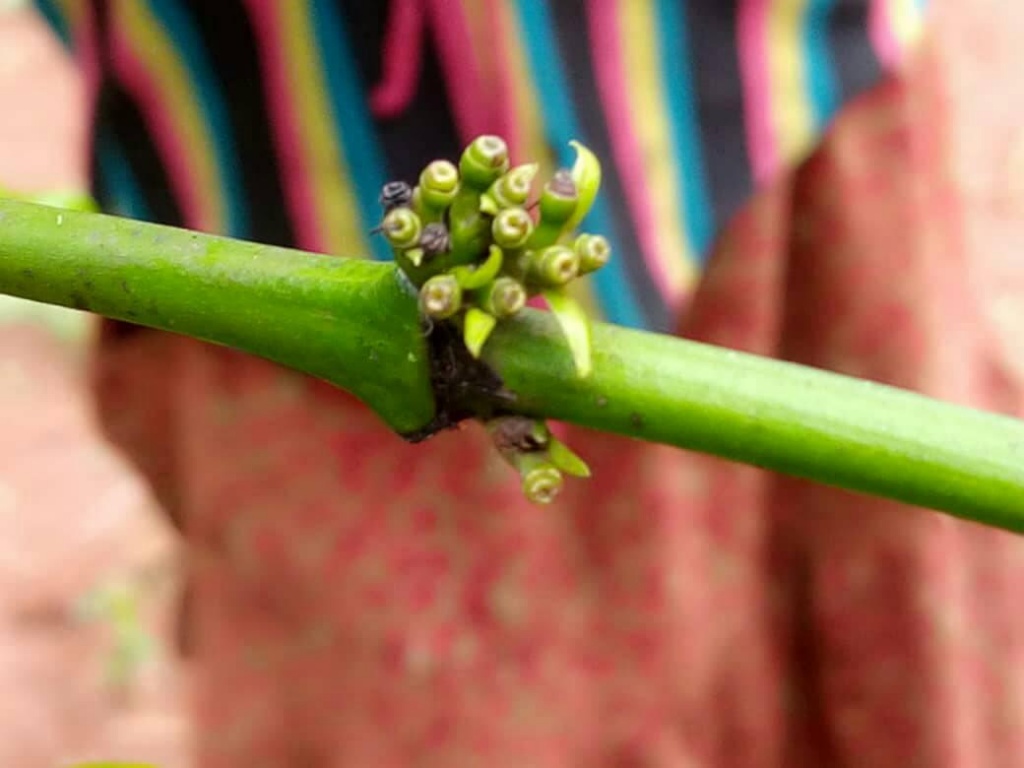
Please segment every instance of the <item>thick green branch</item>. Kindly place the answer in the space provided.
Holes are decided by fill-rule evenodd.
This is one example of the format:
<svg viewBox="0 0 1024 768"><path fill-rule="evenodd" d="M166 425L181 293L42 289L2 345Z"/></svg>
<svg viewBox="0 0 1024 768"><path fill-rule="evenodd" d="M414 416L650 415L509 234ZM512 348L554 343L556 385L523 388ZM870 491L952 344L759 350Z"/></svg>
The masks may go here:
<svg viewBox="0 0 1024 768"><path fill-rule="evenodd" d="M527 413L709 453L838 486L897 499L1017 531L1024 531L1024 422L951 405L889 387L677 339L604 326L594 328L593 372L587 380L576 378L570 353L550 316L527 311L520 318L501 325L487 345L485 355L517 397L515 407ZM239 348L330 381L360 397L394 429L405 434L424 428L435 416L426 346L419 326L415 297L405 289L392 265L348 260L256 245L108 217L74 213L0 200L0 293L82 309Z"/></svg>
<svg viewBox="0 0 1024 768"><path fill-rule="evenodd" d="M0 293L88 311L241 349L335 383L368 403L395 431L408 432L420 428L434 416L426 350L415 301L390 264L317 255L232 240L113 217L67 211L0 199Z"/></svg>
<svg viewBox="0 0 1024 768"><path fill-rule="evenodd" d="M595 326L593 372L585 381L574 377L572 358L555 323L538 312L497 329L484 355L518 397L517 407L526 413L704 452L840 487L903 501L1024 533L1024 421L952 405L897 388L685 340L603 325Z"/></svg>

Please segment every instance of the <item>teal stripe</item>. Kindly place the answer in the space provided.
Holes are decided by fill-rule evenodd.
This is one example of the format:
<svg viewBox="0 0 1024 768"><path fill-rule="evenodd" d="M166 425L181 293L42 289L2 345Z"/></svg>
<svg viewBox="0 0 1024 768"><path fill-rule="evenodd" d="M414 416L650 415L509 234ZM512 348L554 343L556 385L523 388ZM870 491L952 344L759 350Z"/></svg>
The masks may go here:
<svg viewBox="0 0 1024 768"><path fill-rule="evenodd" d="M245 192L239 168L240 159L237 154L226 100L216 74L204 48L203 42L193 19L178 0L148 0L154 15L167 34L186 70L212 139L214 153L222 186L220 192L225 208L226 218L226 235L242 238L249 236L249 214L245 202Z"/></svg>
<svg viewBox="0 0 1024 768"><path fill-rule="evenodd" d="M806 60L809 83L809 96L815 127L819 132L823 130L836 113L839 106L839 87L831 55L829 43L829 21L835 0L808 0L803 27L803 52Z"/></svg>
<svg viewBox="0 0 1024 768"><path fill-rule="evenodd" d="M58 9L56 3L51 0L34 0L34 5L47 23L58 37L66 48L73 49L74 43L67 20L64 16Z"/></svg>
<svg viewBox="0 0 1024 768"><path fill-rule="evenodd" d="M380 213L377 196L386 179L386 163L368 107L368 101L355 62L344 21L334 0L312 0L312 20L325 73L337 136L339 137L347 166L350 170L362 222L367 232L379 223ZM393 257L384 238L368 238L373 258L384 261Z"/></svg>
<svg viewBox="0 0 1024 768"><path fill-rule="evenodd" d="M104 130L97 138L95 148L100 187L106 199L100 201L107 213L137 220L148 221L152 219L140 186L120 146L110 134L108 130Z"/></svg>
<svg viewBox="0 0 1024 768"><path fill-rule="evenodd" d="M516 7L527 53L531 62L535 83L539 94L548 142L558 153L559 164L570 167L576 154L568 144L570 140L584 138L572 105L571 95L553 31L553 23L545 0L517 0ZM616 255L605 268L593 274L597 297L606 318L613 323L636 328L645 328L644 315L636 300L622 263L625 256L618 245L609 208L599 195L583 223L587 230L607 236Z"/></svg>
<svg viewBox="0 0 1024 768"><path fill-rule="evenodd" d="M671 123L677 185L682 192L680 218L684 221L686 234L692 250L701 264L705 264L713 244L714 222L707 184L707 173L700 133L689 30L687 21L685 0L657 0L656 9L658 22L662 80L666 92L667 108Z"/></svg>

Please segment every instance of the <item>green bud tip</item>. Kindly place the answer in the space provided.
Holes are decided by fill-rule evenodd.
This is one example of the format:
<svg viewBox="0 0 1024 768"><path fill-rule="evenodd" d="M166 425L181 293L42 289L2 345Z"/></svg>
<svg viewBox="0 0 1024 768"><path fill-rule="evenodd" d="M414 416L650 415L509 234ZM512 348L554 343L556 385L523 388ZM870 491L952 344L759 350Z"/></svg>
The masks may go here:
<svg viewBox="0 0 1024 768"><path fill-rule="evenodd" d="M426 166L420 177L420 185L442 192L452 192L458 187L459 177L458 171L454 164L446 160L435 160Z"/></svg>
<svg viewBox="0 0 1024 768"><path fill-rule="evenodd" d="M439 211L448 207L454 199L459 189L459 172L453 164L445 160L437 160L430 163L423 171L420 176L420 183L417 189L417 195L419 203L435 211Z"/></svg>
<svg viewBox="0 0 1024 768"><path fill-rule="evenodd" d="M484 308L491 314L499 318L508 318L520 312L525 306L527 299L527 294L523 285L516 279L506 276L500 276L485 290Z"/></svg>
<svg viewBox="0 0 1024 768"><path fill-rule="evenodd" d="M575 211L578 201L578 194L576 186L569 171L563 169L556 172L554 176L546 183L539 202L541 217L553 223L561 223L567 221Z"/></svg>
<svg viewBox="0 0 1024 768"><path fill-rule="evenodd" d="M496 215L492 223L492 236L496 244L505 249L515 249L523 246L533 231L533 222L531 217L524 209L516 207L502 210Z"/></svg>
<svg viewBox="0 0 1024 768"><path fill-rule="evenodd" d="M492 185L487 194L493 204L493 209L487 212L496 213L497 209L525 205L529 197L533 182L539 169L538 163L517 166L502 176Z"/></svg>
<svg viewBox="0 0 1024 768"><path fill-rule="evenodd" d="M530 469L522 474L522 490L527 499L535 504L548 505L556 499L563 487L563 477L561 471L549 464L540 464Z"/></svg>
<svg viewBox="0 0 1024 768"><path fill-rule="evenodd" d="M548 286L560 286L565 285L574 279L579 274L579 258L574 250L562 245L554 245L532 254L528 262L528 273L535 281Z"/></svg>
<svg viewBox="0 0 1024 768"><path fill-rule="evenodd" d="M459 163L459 170L464 181L471 186L482 191L486 189L509 168L509 153L507 143L498 136L484 135L478 137L465 148Z"/></svg>
<svg viewBox="0 0 1024 768"><path fill-rule="evenodd" d="M431 278L420 288L420 306L423 313L427 316L437 320L446 319L456 314L462 306L462 292L457 280L453 275L443 274Z"/></svg>
<svg viewBox="0 0 1024 768"><path fill-rule="evenodd" d="M397 249L405 249L414 247L418 244L422 230L421 221L415 213L407 208L395 208L386 215L381 226L381 230L391 246Z"/></svg>
<svg viewBox="0 0 1024 768"><path fill-rule="evenodd" d="M601 235L581 234L574 243L574 249L579 258L579 274L588 274L598 270L607 264L611 256L611 248L607 239Z"/></svg>

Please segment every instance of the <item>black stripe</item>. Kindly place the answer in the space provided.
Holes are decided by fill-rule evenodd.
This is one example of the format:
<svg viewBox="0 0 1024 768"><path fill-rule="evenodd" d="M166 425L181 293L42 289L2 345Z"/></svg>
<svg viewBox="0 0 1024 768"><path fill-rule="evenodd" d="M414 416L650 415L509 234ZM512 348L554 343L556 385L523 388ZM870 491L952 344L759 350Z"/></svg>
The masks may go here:
<svg viewBox="0 0 1024 768"><path fill-rule="evenodd" d="M98 37L99 59L104 72L96 103L95 132L108 131L112 139L120 146L141 190L146 207L155 222L175 226L184 226L184 216L173 195L169 178L154 145L148 128L137 105L112 74L111 68L108 0L97 0L94 6ZM108 192L101 181L96 187L97 201L106 209L112 202L105 196ZM94 180L101 176L94 149L92 163Z"/></svg>
<svg viewBox="0 0 1024 768"><path fill-rule="evenodd" d="M296 243L295 233L288 213L263 85L264 81L254 32L241 0L188 0L186 10L193 18L227 103L232 133L231 140L240 161L240 170L244 191L244 201L249 210L249 231L245 236L261 243L290 246Z"/></svg>
<svg viewBox="0 0 1024 768"><path fill-rule="evenodd" d="M829 42L833 65L839 89L838 95L840 107L856 96L877 83L882 69L869 38L869 0L834 0L828 26Z"/></svg>
<svg viewBox="0 0 1024 768"><path fill-rule="evenodd" d="M752 192L752 178L744 118L743 91L737 45L738 0L689 0L688 16L700 131L715 229L719 231L745 202Z"/></svg>
<svg viewBox="0 0 1024 768"><path fill-rule="evenodd" d="M660 331L668 330L672 325L671 313L654 284L644 262L637 235L629 216L626 193L617 173L612 171L612 145L605 121L602 104L597 89L590 42L586 34L586 0L553 0L550 4L562 59L565 64L579 125L584 134L580 139L599 157L605 159L607 169L602 178L601 194L610 208L614 240L621 248L621 258L630 283L634 288L648 328Z"/></svg>
<svg viewBox="0 0 1024 768"><path fill-rule="evenodd" d="M389 178L414 182L425 165L435 158L456 159L461 151L461 143L453 119L431 30L424 32L423 63L420 82L406 112L394 118L375 122L386 159ZM382 54L390 3L359 0L338 0L347 22L354 56L363 81L368 92L382 77Z"/></svg>

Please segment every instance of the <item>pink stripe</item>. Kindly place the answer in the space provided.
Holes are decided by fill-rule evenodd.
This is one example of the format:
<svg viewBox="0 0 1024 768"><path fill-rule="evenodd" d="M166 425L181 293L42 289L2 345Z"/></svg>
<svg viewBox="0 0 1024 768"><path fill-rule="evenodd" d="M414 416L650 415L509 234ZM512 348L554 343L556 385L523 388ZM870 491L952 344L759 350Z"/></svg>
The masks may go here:
<svg viewBox="0 0 1024 768"><path fill-rule="evenodd" d="M901 60L900 45L895 32L891 23L889 8L890 4L889 0L872 0L869 10L868 26L870 39L881 64L886 69L895 67Z"/></svg>
<svg viewBox="0 0 1024 768"><path fill-rule="evenodd" d="M457 127L463 141L468 142L478 135L495 132L497 120L493 109L493 99L487 99L489 91L483 87L483 78L475 56L469 24L460 3L449 0L423 0L430 3L431 23Z"/></svg>
<svg viewBox="0 0 1024 768"><path fill-rule="evenodd" d="M276 0L244 0L259 43L262 69L285 195L289 206L298 246L306 250L322 252L327 250L326 243L319 225L314 188L304 155L298 108L294 108L289 97L291 89L287 73L284 42L277 33L279 25L275 11L279 4Z"/></svg>
<svg viewBox="0 0 1024 768"><path fill-rule="evenodd" d="M778 148L772 123L771 99L770 63L768 52L768 17L771 0L741 0L738 15L737 41L746 112L747 141L755 183L764 183L778 167Z"/></svg>
<svg viewBox="0 0 1024 768"><path fill-rule="evenodd" d="M93 17L94 9L90 7L83 11L82 21L74 30L76 57L80 61L85 86L86 98L86 111L88 115L93 115L101 81L101 66L97 42L95 22Z"/></svg>
<svg viewBox="0 0 1024 768"><path fill-rule="evenodd" d="M613 157L619 177L624 187L629 211L637 232L638 242L649 272L662 295L670 306L674 306L678 297L672 287L671 277L658 257L658 243L655 235L656 225L649 189L644 176L645 158L636 138L630 118L631 110L628 95L629 83L624 68L618 24L618 0L588 0L588 18L596 80L605 118L611 141ZM667 256L683 257L678 254Z"/></svg>
<svg viewBox="0 0 1024 768"><path fill-rule="evenodd" d="M486 0L487 4L486 11L488 19L487 31L490 41L505 41L496 52L495 59L497 74L495 115L497 120L496 132L506 140L514 163L520 162L525 149L521 144L522 139L517 118L516 88L515 87L517 75L513 61L513 36L517 31L510 28L513 23L509 15L509 9L503 0ZM519 73L518 76L526 77L529 73Z"/></svg>
<svg viewBox="0 0 1024 768"><path fill-rule="evenodd" d="M152 132L155 144L167 168L171 187L182 210L185 226L194 229L204 229L204 214L202 202L190 170L189 149L184 139L176 130L175 121L167 103L162 97L159 85L146 63L135 53L126 37L123 25L116 23L112 25L111 53L112 64L119 80L138 102L145 121Z"/></svg>
<svg viewBox="0 0 1024 768"><path fill-rule="evenodd" d="M383 47L383 75L380 82L374 87L370 95L370 107L375 116L382 118L395 117L408 107L415 94L415 90L421 75L423 58L422 47L425 17L424 8L421 0L392 0Z"/></svg>

